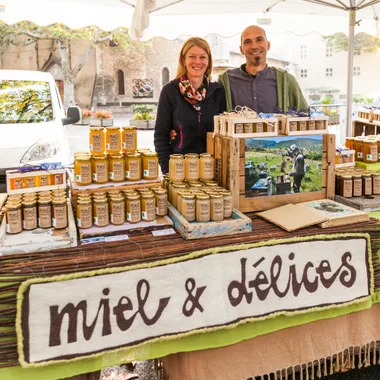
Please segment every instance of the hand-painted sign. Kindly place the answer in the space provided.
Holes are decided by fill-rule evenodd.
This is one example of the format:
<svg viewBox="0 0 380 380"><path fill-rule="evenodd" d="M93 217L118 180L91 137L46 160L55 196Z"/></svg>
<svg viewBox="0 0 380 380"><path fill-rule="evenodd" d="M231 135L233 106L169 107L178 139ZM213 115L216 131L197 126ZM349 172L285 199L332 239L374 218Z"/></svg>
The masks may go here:
<svg viewBox="0 0 380 380"><path fill-rule="evenodd" d="M164 337L175 337L200 331L221 329L245 322L282 314L289 315L366 300L372 293L373 283L367 236L344 235L324 235L294 240L282 240L250 245L220 248L216 250L198 252L184 257L126 268L120 268L45 279L29 280L22 284L18 297L18 328L23 337L18 342L22 366L33 366L48 362L64 360L93 355L101 352L148 343Z"/></svg>

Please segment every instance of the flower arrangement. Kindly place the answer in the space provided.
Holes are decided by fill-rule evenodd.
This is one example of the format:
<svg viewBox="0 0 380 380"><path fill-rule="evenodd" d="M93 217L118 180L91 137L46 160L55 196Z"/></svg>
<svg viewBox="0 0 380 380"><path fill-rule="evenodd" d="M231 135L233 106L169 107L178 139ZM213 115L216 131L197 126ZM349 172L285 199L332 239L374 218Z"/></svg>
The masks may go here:
<svg viewBox="0 0 380 380"><path fill-rule="evenodd" d="M97 111L96 111L94 116L95 116L96 119L111 119L112 117L112 113L108 111L99 110Z"/></svg>
<svg viewBox="0 0 380 380"><path fill-rule="evenodd" d="M87 109L83 109L81 110L82 118L88 118L93 116L93 112L91 110Z"/></svg>
<svg viewBox="0 0 380 380"><path fill-rule="evenodd" d="M154 109L154 106L150 105L142 104L135 104L131 106L131 108L134 113L133 119L136 120L155 120L155 115L151 113Z"/></svg>

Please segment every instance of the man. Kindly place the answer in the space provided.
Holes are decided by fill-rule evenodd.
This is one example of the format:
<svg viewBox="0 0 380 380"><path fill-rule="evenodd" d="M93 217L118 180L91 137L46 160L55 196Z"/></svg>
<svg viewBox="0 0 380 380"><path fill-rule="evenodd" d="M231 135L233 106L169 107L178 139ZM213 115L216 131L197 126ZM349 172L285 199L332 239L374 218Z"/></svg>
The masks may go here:
<svg viewBox="0 0 380 380"><path fill-rule="evenodd" d="M240 51L246 58L246 63L239 68L228 70L219 77L219 82L224 86L226 93L227 111L233 110L237 106L246 106L259 113L273 113L279 108L286 113L290 108L307 111L308 105L296 80L293 76L284 70L267 66L267 52L270 48L270 43L267 39L265 31L261 27L252 25L247 27L242 33Z"/></svg>
<svg viewBox="0 0 380 380"><path fill-rule="evenodd" d="M294 181L293 183L293 187L294 193L300 193L301 187L301 182L305 175L305 162L302 150L301 150L297 148L295 152L296 156L295 158L292 172Z"/></svg>

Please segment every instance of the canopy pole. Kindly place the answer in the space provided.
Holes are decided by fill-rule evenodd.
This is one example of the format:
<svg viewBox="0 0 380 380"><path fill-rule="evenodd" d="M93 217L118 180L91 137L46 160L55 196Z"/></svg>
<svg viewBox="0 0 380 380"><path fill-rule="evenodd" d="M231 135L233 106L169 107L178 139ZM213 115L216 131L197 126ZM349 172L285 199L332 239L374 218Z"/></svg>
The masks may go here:
<svg viewBox="0 0 380 380"><path fill-rule="evenodd" d="M349 27L348 50L348 56L347 89L347 94L346 117L346 137L352 136L352 105L353 93L352 95L353 87L353 67L354 49L355 35L356 13L356 9L349 9Z"/></svg>

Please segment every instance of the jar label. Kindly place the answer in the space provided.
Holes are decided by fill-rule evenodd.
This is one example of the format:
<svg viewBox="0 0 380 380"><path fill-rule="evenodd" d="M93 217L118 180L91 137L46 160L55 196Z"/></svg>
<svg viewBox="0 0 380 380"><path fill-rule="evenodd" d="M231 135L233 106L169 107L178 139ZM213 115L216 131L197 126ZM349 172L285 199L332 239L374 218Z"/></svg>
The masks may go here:
<svg viewBox="0 0 380 380"><path fill-rule="evenodd" d="M49 176L45 175L41 175L39 178L39 185L42 186L48 186L49 184Z"/></svg>
<svg viewBox="0 0 380 380"><path fill-rule="evenodd" d="M31 230L37 228L37 207L24 207L23 210L23 228L26 230Z"/></svg>
<svg viewBox="0 0 380 380"><path fill-rule="evenodd" d="M140 179L141 177L140 161L138 160L134 160L136 161L130 161L129 164L129 168L127 168L126 174L126 178L133 179Z"/></svg>
<svg viewBox="0 0 380 380"><path fill-rule="evenodd" d="M28 188L35 187L36 185L36 177L32 176L34 177L26 177L25 180L25 187Z"/></svg>
<svg viewBox="0 0 380 380"><path fill-rule="evenodd" d="M193 160L188 163L187 168L186 179L189 180L198 180L199 178L199 169L198 160L196 159L197 160Z"/></svg>
<svg viewBox="0 0 380 380"><path fill-rule="evenodd" d="M44 228L49 228L53 225L52 224L51 205L43 205L45 206L40 205L38 208L38 216L39 214L38 223L39 227Z"/></svg>
<svg viewBox="0 0 380 380"><path fill-rule="evenodd" d="M59 206L61 205L53 205L53 216L52 221L53 227L57 228L58 229L67 227L68 220L67 219L67 206L65 205Z"/></svg>
<svg viewBox="0 0 380 380"><path fill-rule="evenodd" d="M95 204L94 220L94 224L97 226L107 226L109 223L109 212L108 203L104 203L106 204Z"/></svg>
<svg viewBox="0 0 380 380"><path fill-rule="evenodd" d="M95 181L102 182L106 182L108 181L107 168L107 164L104 162L100 162L95 164L95 170L93 174L93 180Z"/></svg>
<svg viewBox="0 0 380 380"><path fill-rule="evenodd" d="M6 211L6 232L9 233L17 233L22 231L22 219L21 208L20 210L10 211Z"/></svg>
<svg viewBox="0 0 380 380"><path fill-rule="evenodd" d="M120 202L118 203L112 203L111 206L111 223L116 224L123 224L125 221L125 204L124 202Z"/></svg>
<svg viewBox="0 0 380 380"><path fill-rule="evenodd" d="M92 144L90 144L90 150L94 152L103 153L104 147L103 149L103 145L104 133L102 132L100 133L92 133Z"/></svg>
<svg viewBox="0 0 380 380"><path fill-rule="evenodd" d="M146 199L142 202L143 206L142 211L142 219L150 221L155 219L155 200L154 198L152 199Z"/></svg>
<svg viewBox="0 0 380 380"><path fill-rule="evenodd" d="M124 167L123 162L119 161L111 163L112 170L110 173L110 178L117 181L121 181L124 180Z"/></svg>
<svg viewBox="0 0 380 380"><path fill-rule="evenodd" d="M119 138L120 138L119 132L115 132L117 133L109 133L108 142L106 145L106 149L111 151L115 151L119 152L120 150L120 142Z"/></svg>
<svg viewBox="0 0 380 380"><path fill-rule="evenodd" d="M136 150L134 132L125 132L125 141L123 141L122 145L123 149L130 151L134 151Z"/></svg>
<svg viewBox="0 0 380 380"><path fill-rule="evenodd" d="M128 221L133 223L138 222L141 220L141 204L140 200L130 201L128 199L128 206L127 219Z"/></svg>
<svg viewBox="0 0 380 380"><path fill-rule="evenodd" d="M84 183L90 183L92 182L91 173L91 165L86 163L87 164L80 164L79 167L79 173L76 173L75 177L77 182Z"/></svg>
<svg viewBox="0 0 380 380"><path fill-rule="evenodd" d="M78 207L79 209L78 215L80 215L80 218L77 218L77 223L78 227L84 228L88 228L92 226L92 206L90 205L86 206L80 206Z"/></svg>
<svg viewBox="0 0 380 380"><path fill-rule="evenodd" d="M149 177L157 177L158 175L158 164L157 160L147 160L147 167L148 168L144 169L144 176Z"/></svg>
<svg viewBox="0 0 380 380"><path fill-rule="evenodd" d="M357 157L359 158L363 158L363 156L362 152L357 152Z"/></svg>
<svg viewBox="0 0 380 380"><path fill-rule="evenodd" d="M183 198L181 207L182 209L182 214L188 222L189 221L194 221L195 219L195 200L184 200Z"/></svg>
<svg viewBox="0 0 380 380"><path fill-rule="evenodd" d="M167 215L167 194L164 194L160 195L156 195L156 215L162 216Z"/></svg>
<svg viewBox="0 0 380 380"><path fill-rule="evenodd" d="M223 197L223 204L224 214L224 218L230 218L232 214L232 197L230 196L225 196L227 197Z"/></svg>
<svg viewBox="0 0 380 380"><path fill-rule="evenodd" d="M196 220L199 222L206 222L210 221L210 201L208 200L197 200L196 203Z"/></svg>

